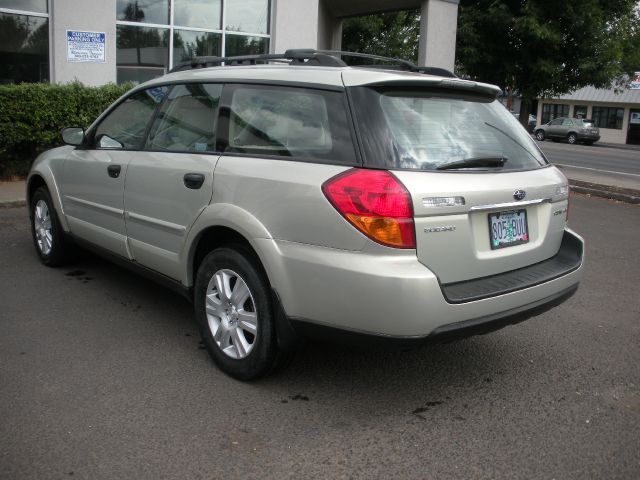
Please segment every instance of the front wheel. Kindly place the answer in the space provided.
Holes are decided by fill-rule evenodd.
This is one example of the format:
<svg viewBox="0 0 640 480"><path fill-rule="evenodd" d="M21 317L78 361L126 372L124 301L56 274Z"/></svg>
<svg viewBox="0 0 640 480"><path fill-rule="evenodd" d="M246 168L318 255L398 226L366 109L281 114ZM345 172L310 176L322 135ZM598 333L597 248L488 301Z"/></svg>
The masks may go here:
<svg viewBox="0 0 640 480"><path fill-rule="evenodd" d="M542 130L538 130L537 132L536 130L535 136L538 141L544 141L545 139L545 132Z"/></svg>
<svg viewBox="0 0 640 480"><path fill-rule="evenodd" d="M576 134L574 133L570 133L567 138L568 143L571 144L576 144L578 139Z"/></svg>
<svg viewBox="0 0 640 480"><path fill-rule="evenodd" d="M57 216L49 191L46 187L39 187L32 196L30 203L31 207L30 217L32 236L35 248L42 263L48 266L60 266L67 263L69 255L69 245Z"/></svg>
<svg viewBox="0 0 640 480"><path fill-rule="evenodd" d="M194 305L196 318L203 341L210 355L219 368L232 377L242 380L251 380L269 373L275 365L278 351L273 309L268 282L253 256L240 247L221 247L208 254L201 263L196 277Z"/></svg>

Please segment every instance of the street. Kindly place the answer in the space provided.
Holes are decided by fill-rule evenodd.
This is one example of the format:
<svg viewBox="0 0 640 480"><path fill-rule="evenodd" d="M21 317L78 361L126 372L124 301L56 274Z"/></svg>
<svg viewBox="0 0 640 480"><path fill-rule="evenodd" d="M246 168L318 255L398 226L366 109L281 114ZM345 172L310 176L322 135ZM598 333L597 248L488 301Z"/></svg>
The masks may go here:
<svg viewBox="0 0 640 480"><path fill-rule="evenodd" d="M640 178L640 150L630 150L619 148L614 148L599 146L595 143L592 147L580 144L572 145L565 143L556 143L548 140L543 142L536 142L552 163L560 165L568 165L582 168L593 169L609 172L617 172L627 174L631 174L637 178Z"/></svg>
<svg viewBox="0 0 640 480"><path fill-rule="evenodd" d="M89 254L70 267L53 269L42 266L33 251L25 207L0 210L0 479L320 478L585 479L640 479L640 263L637 250L640 231L640 207L573 194L569 222L587 241L585 277L577 294L565 304L541 316L485 336L403 352L367 352L310 344L298 353L289 369L253 384L234 381L217 370L200 344L190 304L170 291ZM552 156L563 148L592 165L583 150L602 156L605 148L558 145L546 142L540 146ZM615 150L615 158L637 158L639 152Z"/></svg>

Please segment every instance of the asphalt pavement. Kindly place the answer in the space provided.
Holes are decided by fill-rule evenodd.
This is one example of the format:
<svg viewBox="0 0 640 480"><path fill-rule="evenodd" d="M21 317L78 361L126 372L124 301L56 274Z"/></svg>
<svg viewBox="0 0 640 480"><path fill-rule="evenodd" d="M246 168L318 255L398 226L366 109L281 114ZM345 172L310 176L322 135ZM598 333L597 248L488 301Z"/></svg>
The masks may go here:
<svg viewBox="0 0 640 480"><path fill-rule="evenodd" d="M190 305L180 297L137 276L90 255L65 268L53 269L40 265L32 248L25 208L0 209L0 478L5 479L321 478L556 479L640 479L640 266L637 253L640 219L640 206L577 195L572 200L570 223L587 241L585 277L577 294L565 304L541 316L494 333L450 344L403 352L366 352L309 344L283 373L257 382L243 383L230 379L216 369L200 345Z"/></svg>
<svg viewBox="0 0 640 480"><path fill-rule="evenodd" d="M580 168L600 171L608 173L628 174L636 177L636 180L640 181L640 149L628 149L598 146L588 146L580 144L575 144L547 141L537 143L552 163Z"/></svg>

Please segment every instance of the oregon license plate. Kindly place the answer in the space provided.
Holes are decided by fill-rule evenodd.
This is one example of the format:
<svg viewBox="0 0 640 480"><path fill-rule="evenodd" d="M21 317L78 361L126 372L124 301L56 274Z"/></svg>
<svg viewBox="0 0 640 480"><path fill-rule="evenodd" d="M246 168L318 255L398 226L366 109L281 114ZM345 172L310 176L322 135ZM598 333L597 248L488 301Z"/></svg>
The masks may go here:
<svg viewBox="0 0 640 480"><path fill-rule="evenodd" d="M527 243L529 240L526 210L523 209L515 211L507 211L488 214L489 224L490 244L492 249L497 249Z"/></svg>

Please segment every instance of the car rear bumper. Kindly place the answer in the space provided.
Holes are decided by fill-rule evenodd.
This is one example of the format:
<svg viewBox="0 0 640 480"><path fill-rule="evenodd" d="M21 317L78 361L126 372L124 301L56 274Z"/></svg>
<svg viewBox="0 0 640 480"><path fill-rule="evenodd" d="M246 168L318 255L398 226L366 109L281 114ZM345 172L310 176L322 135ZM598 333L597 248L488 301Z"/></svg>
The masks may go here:
<svg viewBox="0 0 640 480"><path fill-rule="evenodd" d="M578 139L582 141L592 141L594 142L599 140L601 135L597 134L585 133L578 133Z"/></svg>
<svg viewBox="0 0 640 480"><path fill-rule="evenodd" d="M539 277L539 282L523 283L515 289L506 289L478 299L455 303L448 301L436 276L418 261L413 251L394 251L388 255L370 254L264 239L259 242L273 242L279 254L275 257L261 255L272 285L279 297L286 315L296 324L310 324L365 334L403 339L417 339L443 335L450 330L464 330L478 324L485 324L512 317L507 323L514 323L515 316L526 317L526 313L548 304L554 306L556 300L577 287L582 275L583 243L580 237L567 229L565 235L577 250L577 260L562 271L558 270L547 278Z"/></svg>

